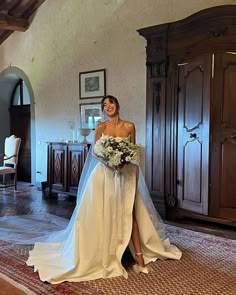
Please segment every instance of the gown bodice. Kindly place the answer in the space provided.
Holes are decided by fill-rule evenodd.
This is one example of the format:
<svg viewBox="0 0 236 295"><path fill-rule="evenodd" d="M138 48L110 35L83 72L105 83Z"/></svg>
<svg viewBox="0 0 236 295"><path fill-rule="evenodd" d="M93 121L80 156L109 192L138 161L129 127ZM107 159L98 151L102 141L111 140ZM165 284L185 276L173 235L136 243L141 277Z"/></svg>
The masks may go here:
<svg viewBox="0 0 236 295"><path fill-rule="evenodd" d="M101 137L105 138L103 137L107 138L105 137L111 137L115 139L127 140L130 141L130 135L126 136L128 137L124 137L114 136L116 137L102 133Z"/></svg>

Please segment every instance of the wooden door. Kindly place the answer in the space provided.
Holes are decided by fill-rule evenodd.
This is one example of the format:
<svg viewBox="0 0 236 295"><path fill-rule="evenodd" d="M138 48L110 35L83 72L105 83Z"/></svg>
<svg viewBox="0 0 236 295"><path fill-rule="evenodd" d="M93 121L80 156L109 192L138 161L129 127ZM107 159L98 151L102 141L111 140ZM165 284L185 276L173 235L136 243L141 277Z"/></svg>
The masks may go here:
<svg viewBox="0 0 236 295"><path fill-rule="evenodd" d="M26 105L22 106L12 106L10 109L10 129L11 133L22 139L21 143L19 155L18 168L18 180L27 182L31 182L31 124L30 105Z"/></svg>
<svg viewBox="0 0 236 295"><path fill-rule="evenodd" d="M212 103L213 107L212 114L212 141L211 164L211 183L210 206L210 216L220 218L236 220L236 137L236 53L229 52L227 53L215 53L215 62L214 89Z"/></svg>
<svg viewBox="0 0 236 295"><path fill-rule="evenodd" d="M178 208L180 208L206 215L208 214L208 180L209 158L209 121L211 70L211 55L204 55L199 57L187 60L178 65L178 110L177 133L177 190Z"/></svg>

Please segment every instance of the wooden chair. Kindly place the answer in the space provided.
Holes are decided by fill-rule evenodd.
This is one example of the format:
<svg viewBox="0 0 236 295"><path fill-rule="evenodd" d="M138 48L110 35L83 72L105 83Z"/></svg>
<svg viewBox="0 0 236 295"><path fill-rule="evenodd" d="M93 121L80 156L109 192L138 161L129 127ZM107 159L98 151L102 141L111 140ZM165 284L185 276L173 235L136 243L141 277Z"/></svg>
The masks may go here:
<svg viewBox="0 0 236 295"><path fill-rule="evenodd" d="M5 141L4 153L0 154L0 158L4 159L3 160L3 166L0 166L0 173L3 177L3 181L1 186L0 187L1 188L5 188L10 186L14 186L16 191L17 187L17 168L19 152L21 141L21 139L16 137L15 135L11 135L11 136L6 138ZM12 185L11 183L7 184L6 182L6 178L5 176L9 174L14 174L14 182Z"/></svg>

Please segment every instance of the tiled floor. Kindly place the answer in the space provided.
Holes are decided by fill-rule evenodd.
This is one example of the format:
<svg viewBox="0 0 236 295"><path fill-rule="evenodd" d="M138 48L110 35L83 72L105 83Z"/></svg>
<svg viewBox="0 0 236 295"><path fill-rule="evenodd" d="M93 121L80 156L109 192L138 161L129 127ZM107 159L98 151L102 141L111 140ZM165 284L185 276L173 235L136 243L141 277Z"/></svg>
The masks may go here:
<svg viewBox="0 0 236 295"><path fill-rule="evenodd" d="M17 191L15 193L13 186L5 189L0 189L0 216L11 215L21 215L35 213L49 213L57 215L69 219L72 213L75 206L76 197L71 197L67 196L54 194L54 195L49 197L44 195L43 193L34 186L27 183L19 183L17 187Z"/></svg>
<svg viewBox="0 0 236 295"><path fill-rule="evenodd" d="M35 187L27 183L19 183L17 192L14 192L14 188L0 189L0 216L13 215L21 215L35 213L49 213L57 215L69 219L72 214L76 202L76 198L63 195L59 195L55 194L49 197L42 194L42 192ZM203 232L236 240L236 233L235 228L218 225L214 224L210 224L205 222L195 222L192 220L183 220L176 222L166 222L174 225L186 228L192 230Z"/></svg>

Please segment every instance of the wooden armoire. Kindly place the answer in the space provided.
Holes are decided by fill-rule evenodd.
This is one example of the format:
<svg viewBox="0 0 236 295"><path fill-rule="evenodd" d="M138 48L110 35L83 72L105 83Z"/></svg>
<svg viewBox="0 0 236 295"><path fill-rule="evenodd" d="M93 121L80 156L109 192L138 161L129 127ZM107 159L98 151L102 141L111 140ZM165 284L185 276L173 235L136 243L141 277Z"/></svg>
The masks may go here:
<svg viewBox="0 0 236 295"><path fill-rule="evenodd" d="M186 216L232 224L236 222L236 4L209 8L196 13L180 21L139 29L138 33L147 40L146 50L147 86L146 109L146 181L154 203L163 217L170 219Z"/></svg>

